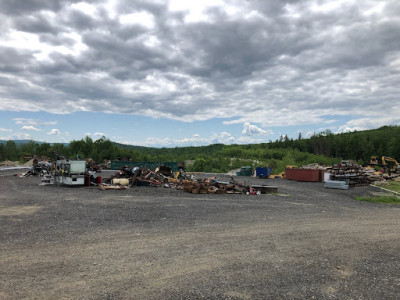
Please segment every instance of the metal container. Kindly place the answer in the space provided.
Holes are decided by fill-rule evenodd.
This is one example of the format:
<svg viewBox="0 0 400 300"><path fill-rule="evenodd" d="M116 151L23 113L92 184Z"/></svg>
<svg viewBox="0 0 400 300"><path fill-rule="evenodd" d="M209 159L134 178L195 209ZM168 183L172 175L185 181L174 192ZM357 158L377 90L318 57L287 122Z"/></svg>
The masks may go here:
<svg viewBox="0 0 400 300"><path fill-rule="evenodd" d="M256 170L256 176L260 178L267 178L271 175L272 171L272 168L268 167L257 167Z"/></svg>
<svg viewBox="0 0 400 300"><path fill-rule="evenodd" d="M314 182L318 182L322 181L321 170L317 169L312 169L292 168L287 168L286 171L286 179L291 180L299 181Z"/></svg>
<svg viewBox="0 0 400 300"><path fill-rule="evenodd" d="M253 171L252 167L248 166L243 166L245 167L241 167L240 171L235 173L238 176L251 176L253 172Z"/></svg>

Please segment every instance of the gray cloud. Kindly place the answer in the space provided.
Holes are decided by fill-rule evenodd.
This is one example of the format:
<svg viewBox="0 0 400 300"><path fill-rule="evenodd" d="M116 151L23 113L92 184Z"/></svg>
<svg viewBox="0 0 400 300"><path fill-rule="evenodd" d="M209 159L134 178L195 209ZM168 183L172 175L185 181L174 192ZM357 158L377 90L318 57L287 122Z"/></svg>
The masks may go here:
<svg viewBox="0 0 400 300"><path fill-rule="evenodd" d="M9 110L12 102L18 103L18 110L43 110L55 113L66 113L76 111L101 111L162 117L187 121L208 119L217 117L229 119L226 123L258 123L264 126L314 124L326 123L335 115L346 116L357 115L361 119L384 119L398 103L400 80L400 23L397 16L400 12L400 4L396 1L227 1L224 6L213 5L203 10L195 9L172 10L165 1L120 1L111 7L100 1L88 1L83 5L77 1L37 1L4 1L0 3L1 18L9 21L5 31L0 34L0 46L3 54L0 58L0 96L8 100L0 103L0 109ZM390 121L399 123L400 117ZM28 39L30 44L22 43Z"/></svg>
<svg viewBox="0 0 400 300"><path fill-rule="evenodd" d="M19 17L14 18L14 28L19 31L33 33L41 34L44 33L53 33L51 34L57 33L57 29L54 25L49 22L44 14L39 13L32 16L27 15L29 16L24 15Z"/></svg>
<svg viewBox="0 0 400 300"><path fill-rule="evenodd" d="M58 11L62 6L65 1L58 1L36 0L29 0L25 1L0 1L0 9L4 14L13 15L21 15L28 14L32 12L43 10L47 10Z"/></svg>

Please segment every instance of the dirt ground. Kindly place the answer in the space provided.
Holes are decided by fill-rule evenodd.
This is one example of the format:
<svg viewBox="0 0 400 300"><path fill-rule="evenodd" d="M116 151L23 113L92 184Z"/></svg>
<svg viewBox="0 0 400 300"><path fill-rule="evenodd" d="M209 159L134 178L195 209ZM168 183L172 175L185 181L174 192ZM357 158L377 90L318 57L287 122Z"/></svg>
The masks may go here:
<svg viewBox="0 0 400 300"><path fill-rule="evenodd" d="M255 182L278 187L278 195L197 195L171 189L139 187L123 191L101 191L95 188L78 187L39 186L40 177L19 178L8 174L0 174L0 299L267 299L397 299L400 293L400 206L354 201L354 195L366 195L375 192L373 187L355 188L347 191L323 189L323 183L305 183L274 179L251 179Z"/></svg>

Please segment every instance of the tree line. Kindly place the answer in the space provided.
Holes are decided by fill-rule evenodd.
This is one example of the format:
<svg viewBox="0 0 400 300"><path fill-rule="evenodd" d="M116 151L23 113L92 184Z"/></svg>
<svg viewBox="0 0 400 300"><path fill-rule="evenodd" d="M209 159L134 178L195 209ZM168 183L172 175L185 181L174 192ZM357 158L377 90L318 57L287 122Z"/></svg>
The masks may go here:
<svg viewBox="0 0 400 300"><path fill-rule="evenodd" d="M371 156L388 156L396 159L400 159L400 126L384 126L377 129L334 134L329 130L324 131L313 135L307 139L301 138L301 135L295 140L282 137L277 141L269 143L270 147L276 149L297 149L301 151L331 157L346 159L350 159L361 162L368 162Z"/></svg>
<svg viewBox="0 0 400 300"><path fill-rule="evenodd" d="M303 138L300 133L295 140L284 135L274 142L244 145L231 145L215 144L206 146L194 147L152 148L117 144L104 137L94 140L89 137L79 140L73 140L68 145L60 144L39 143L32 141L25 143L17 144L13 141L8 141L4 144L0 144L0 161L9 160L21 160L26 155L34 155L41 157L55 158L54 151L72 159L84 159L91 158L98 162L105 160L162 161L185 161L188 171L224 172L247 165L255 167L260 166L268 166L277 172L283 171L286 165L295 165L300 166L312 163L317 163L323 165L331 165L343 159L352 159L361 164L368 162L371 155L381 156L385 155L398 159L400 158L400 126L385 126L380 128L372 130L335 134L328 130L313 135L309 138Z"/></svg>

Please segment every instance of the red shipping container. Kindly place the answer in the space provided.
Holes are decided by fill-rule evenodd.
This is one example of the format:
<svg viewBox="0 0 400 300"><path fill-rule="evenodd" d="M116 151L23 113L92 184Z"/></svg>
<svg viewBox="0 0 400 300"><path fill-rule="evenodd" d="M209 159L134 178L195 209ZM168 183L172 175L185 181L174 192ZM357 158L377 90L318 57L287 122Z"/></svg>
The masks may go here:
<svg viewBox="0 0 400 300"><path fill-rule="evenodd" d="M321 170L317 169L311 169L291 168L292 169L287 168L285 174L286 172L286 179L290 180L301 181L314 182L318 182L322 181L321 174L322 174Z"/></svg>

